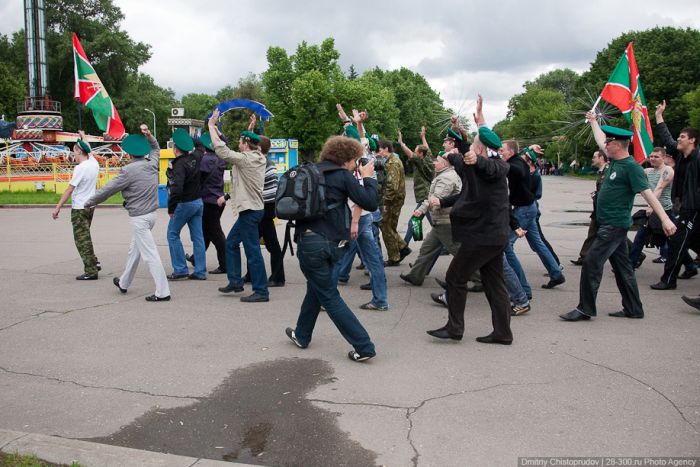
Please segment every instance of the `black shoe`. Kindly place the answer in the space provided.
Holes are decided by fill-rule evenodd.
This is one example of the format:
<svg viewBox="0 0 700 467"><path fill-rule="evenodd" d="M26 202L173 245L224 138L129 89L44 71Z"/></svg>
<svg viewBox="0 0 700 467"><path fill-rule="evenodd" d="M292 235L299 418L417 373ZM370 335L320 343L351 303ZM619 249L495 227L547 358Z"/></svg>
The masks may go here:
<svg viewBox="0 0 700 467"><path fill-rule="evenodd" d="M293 329L289 327L285 329L285 332L289 339L298 347L302 349L306 348L307 346L306 345L302 345L298 340Z"/></svg>
<svg viewBox="0 0 700 467"><path fill-rule="evenodd" d="M247 274L243 276L243 282L246 283L251 283L251 278L249 274Z"/></svg>
<svg viewBox="0 0 700 467"><path fill-rule="evenodd" d="M574 260L570 260L570 262L574 265L578 266L582 266L584 261L582 257L577 258L579 259Z"/></svg>
<svg viewBox="0 0 700 467"><path fill-rule="evenodd" d="M405 257L409 256L412 252L412 251L408 246L399 251L400 257L399 262L403 260Z"/></svg>
<svg viewBox="0 0 700 467"><path fill-rule="evenodd" d="M146 297L145 298L146 301L153 302L170 301L171 299L170 295L169 295L165 297L158 297L154 294Z"/></svg>
<svg viewBox="0 0 700 467"><path fill-rule="evenodd" d="M244 287L242 286L234 286L230 284L226 285L228 286L218 288L218 291L222 293L229 293L233 292L235 293L239 293L244 291Z"/></svg>
<svg viewBox="0 0 700 467"><path fill-rule="evenodd" d="M217 267L216 269L209 271L209 274L226 274L226 270L220 267Z"/></svg>
<svg viewBox="0 0 700 467"><path fill-rule="evenodd" d="M645 316L643 314L641 315L632 315L627 313L623 310L620 311L608 313L609 316L613 317L626 318L637 319L641 319Z"/></svg>
<svg viewBox="0 0 700 467"><path fill-rule="evenodd" d="M635 265L634 264L634 269L638 269L646 259L646 254L645 254L642 252L639 257Z"/></svg>
<svg viewBox="0 0 700 467"><path fill-rule="evenodd" d="M127 289L121 287L120 284L120 278L118 277L114 277L113 279L113 283L119 290L122 294L126 294L127 293Z"/></svg>
<svg viewBox="0 0 700 467"><path fill-rule="evenodd" d="M676 283L668 283L661 281L658 282L658 283L650 285L650 288L656 290L675 290L676 288Z"/></svg>
<svg viewBox="0 0 700 467"><path fill-rule="evenodd" d="M283 287L285 286L285 282L283 281L271 281L269 280L267 284L268 289L269 288L276 287Z"/></svg>
<svg viewBox="0 0 700 467"><path fill-rule="evenodd" d="M348 358L353 361L358 362L363 362L368 360L376 356L376 353L361 353L354 350L353 350L348 353Z"/></svg>
<svg viewBox="0 0 700 467"><path fill-rule="evenodd" d="M189 278L189 274L177 274L173 273L166 276L169 281L173 281L186 280Z"/></svg>
<svg viewBox="0 0 700 467"><path fill-rule="evenodd" d="M484 290L482 285L480 284L476 284L471 287L468 287L468 292L478 293L482 293Z"/></svg>
<svg viewBox="0 0 700 467"><path fill-rule="evenodd" d="M187 254L185 256L186 261L190 262L194 267L195 264L195 260L193 255Z"/></svg>
<svg viewBox="0 0 700 467"><path fill-rule="evenodd" d="M98 274L88 274L86 273L75 277L75 279L80 281L91 280L97 280L98 278Z"/></svg>
<svg viewBox="0 0 700 467"><path fill-rule="evenodd" d="M689 279L697 275L699 271L695 270L690 270L686 269L682 274L678 275L678 279Z"/></svg>
<svg viewBox="0 0 700 467"><path fill-rule="evenodd" d="M683 301L687 304L699 310L700 310L700 297L694 298L690 298L686 296L682 296Z"/></svg>
<svg viewBox="0 0 700 467"><path fill-rule="evenodd" d="M437 278L435 278L435 282L441 287L446 290L447 289L447 285L446 281L441 280Z"/></svg>
<svg viewBox="0 0 700 467"><path fill-rule="evenodd" d="M445 327L437 329L425 331L426 333L434 337L442 339L450 339L458 341L462 340L462 335L456 335L449 333Z"/></svg>
<svg viewBox="0 0 700 467"><path fill-rule="evenodd" d="M361 263L361 264L355 267L356 270L363 270L367 267L365 265Z"/></svg>
<svg viewBox="0 0 700 467"><path fill-rule="evenodd" d="M350 279L338 279L338 284L341 285L347 285L349 280Z"/></svg>
<svg viewBox="0 0 700 467"><path fill-rule="evenodd" d="M437 293L431 293L431 297L433 301L445 307L448 307L447 301L446 292L444 292L439 294Z"/></svg>
<svg viewBox="0 0 700 467"><path fill-rule="evenodd" d="M246 296L242 296L240 299L241 302L251 303L262 302L269 302L269 297L265 296L263 296L257 293L253 293L253 294Z"/></svg>
<svg viewBox="0 0 700 467"><path fill-rule="evenodd" d="M555 279L550 279L548 283L542 285L542 288L547 289L551 289L565 282L565 278L563 275L559 278Z"/></svg>
<svg viewBox="0 0 700 467"><path fill-rule="evenodd" d="M207 279L205 275L204 277L197 276L193 273L188 275L188 279L193 280L205 280Z"/></svg>
<svg viewBox="0 0 700 467"><path fill-rule="evenodd" d="M363 284L360 287L361 290L372 290L371 283L372 282L367 282L369 283Z"/></svg>
<svg viewBox="0 0 700 467"><path fill-rule="evenodd" d="M656 264L661 264L666 263L666 258L662 257L659 257L651 261Z"/></svg>
<svg viewBox="0 0 700 467"><path fill-rule="evenodd" d="M387 267L395 267L400 265L400 261L401 260L397 261L388 260L384 262L384 266Z"/></svg>
<svg viewBox="0 0 700 467"><path fill-rule="evenodd" d="M592 318L577 309L575 309L559 316L561 319L567 321L578 321L589 320Z"/></svg>
<svg viewBox="0 0 700 467"><path fill-rule="evenodd" d="M413 281L408 275L401 273L399 276L401 279L410 284L416 286L421 286L422 284L421 282L420 284Z"/></svg>
<svg viewBox="0 0 700 467"><path fill-rule="evenodd" d="M486 336L476 338L476 341L481 343L496 344L507 345L511 345L512 343L512 339L507 339L497 338L491 334Z"/></svg>
<svg viewBox="0 0 700 467"><path fill-rule="evenodd" d="M101 269L101 264L98 260L96 263L96 268L98 272L101 271L102 267Z"/></svg>

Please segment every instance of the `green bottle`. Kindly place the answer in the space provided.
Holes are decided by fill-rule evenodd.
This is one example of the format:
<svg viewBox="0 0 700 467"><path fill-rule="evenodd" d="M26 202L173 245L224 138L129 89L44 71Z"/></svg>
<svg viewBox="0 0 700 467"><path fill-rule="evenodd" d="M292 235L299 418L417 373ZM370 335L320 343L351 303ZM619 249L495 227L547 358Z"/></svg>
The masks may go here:
<svg viewBox="0 0 700 467"><path fill-rule="evenodd" d="M422 222L422 217L412 216L410 220L412 227L413 233L412 237L414 241L423 241Z"/></svg>

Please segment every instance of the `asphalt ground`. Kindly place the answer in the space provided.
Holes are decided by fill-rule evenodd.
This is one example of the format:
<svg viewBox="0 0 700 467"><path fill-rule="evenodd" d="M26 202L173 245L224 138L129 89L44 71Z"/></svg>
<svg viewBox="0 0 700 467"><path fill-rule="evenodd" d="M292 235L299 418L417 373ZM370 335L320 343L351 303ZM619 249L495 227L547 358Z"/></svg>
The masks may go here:
<svg viewBox="0 0 700 467"><path fill-rule="evenodd" d="M198 458L267 465L332 466L411 466L518 465L519 456L700 456L700 313L682 302L680 296L700 294L700 277L678 282L676 291L653 291L647 286L659 280L661 266L650 262L659 255L650 249L637 277L646 315L642 321L607 317L622 306L609 265L606 269L598 298L599 316L588 322L565 323L557 317L577 304L580 267L571 265L585 236L594 181L545 176L541 225L565 267L566 283L550 291L539 288L547 281L541 261L521 239L516 248L534 292L532 312L512 320L513 346L477 344L473 338L490 332L490 313L483 294L468 294L464 341L439 343L424 332L444 325L447 310L433 303L429 294L440 290L431 277L443 277L450 258L442 256L422 287L409 286L398 277L418 255L418 243L401 267L388 268L390 311L382 312L359 310L371 294L358 288L368 278L356 270L341 294L368 330L377 347L377 357L361 365L346 358L350 348L324 314L319 319L310 347L298 350L284 335L285 327L294 325L306 285L295 256L285 257L286 287L270 289L270 303L242 304L236 295L222 295L215 289L226 284L226 276L210 275L207 281L172 282L172 302L146 303L144 299L155 287L143 263L127 295L120 294L111 281L122 272L130 238L127 214L123 209L98 208L92 225L93 241L103 268L98 281L77 282L82 266L73 243L68 209L54 222L48 209L0 209L3 245L0 263L0 429L54 436ZM171 272L166 237L167 213L160 209L154 233L167 272ZM409 182L399 228L402 234L415 204ZM207 253L209 270L217 266L213 245ZM222 220L226 232L234 220L228 209ZM129 455L122 465L136 465ZM281 240L285 223L277 225Z"/></svg>

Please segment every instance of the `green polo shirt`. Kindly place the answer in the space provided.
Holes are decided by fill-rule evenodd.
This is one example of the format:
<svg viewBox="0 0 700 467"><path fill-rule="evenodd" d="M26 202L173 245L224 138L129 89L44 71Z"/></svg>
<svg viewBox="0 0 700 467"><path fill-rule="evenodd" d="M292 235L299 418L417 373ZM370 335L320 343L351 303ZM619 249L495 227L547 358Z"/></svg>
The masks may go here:
<svg viewBox="0 0 700 467"><path fill-rule="evenodd" d="M648 181L643 169L635 161L632 156L619 160L610 160L609 167L596 201L596 218L599 225L608 225L628 229L632 223L631 213L634 200L636 194L650 188Z"/></svg>

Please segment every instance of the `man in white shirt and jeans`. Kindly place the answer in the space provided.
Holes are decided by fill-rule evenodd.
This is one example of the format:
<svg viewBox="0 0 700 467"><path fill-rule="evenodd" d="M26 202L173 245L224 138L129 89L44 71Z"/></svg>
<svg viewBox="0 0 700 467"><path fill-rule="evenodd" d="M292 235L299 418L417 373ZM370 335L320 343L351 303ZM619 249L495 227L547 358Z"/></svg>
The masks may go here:
<svg viewBox="0 0 700 467"><path fill-rule="evenodd" d="M96 192L96 183L99 171L99 165L95 158L90 156L91 148L85 141L85 134L81 130L80 136L73 149L74 156L78 164L74 169L72 177L68 187L64 192L52 213L53 219L57 219L61 209L69 197L71 197L71 220L75 244L84 264L84 274L77 276L75 280L98 280L99 264L94 252L90 231L94 208L85 208L85 202Z"/></svg>

